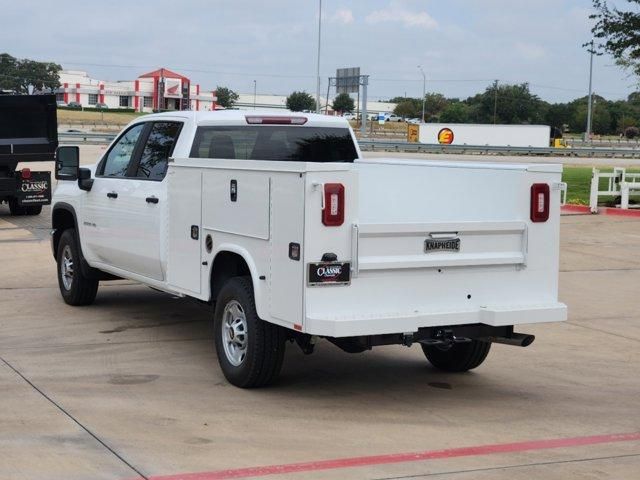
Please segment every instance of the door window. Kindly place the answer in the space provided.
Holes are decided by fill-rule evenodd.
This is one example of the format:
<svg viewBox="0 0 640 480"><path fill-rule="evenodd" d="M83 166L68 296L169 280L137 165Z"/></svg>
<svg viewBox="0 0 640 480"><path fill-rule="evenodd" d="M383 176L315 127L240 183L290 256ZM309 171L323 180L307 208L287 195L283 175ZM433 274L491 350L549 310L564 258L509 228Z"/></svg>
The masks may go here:
<svg viewBox="0 0 640 480"><path fill-rule="evenodd" d="M137 167L136 177L146 179L160 181L164 178L167 169L168 159L172 153L181 127L181 123L173 122L154 122L148 136Z"/></svg>
<svg viewBox="0 0 640 480"><path fill-rule="evenodd" d="M102 175L108 177L125 177L136 147L137 142L144 128L144 124L137 124L128 130L111 149L108 154L103 167Z"/></svg>

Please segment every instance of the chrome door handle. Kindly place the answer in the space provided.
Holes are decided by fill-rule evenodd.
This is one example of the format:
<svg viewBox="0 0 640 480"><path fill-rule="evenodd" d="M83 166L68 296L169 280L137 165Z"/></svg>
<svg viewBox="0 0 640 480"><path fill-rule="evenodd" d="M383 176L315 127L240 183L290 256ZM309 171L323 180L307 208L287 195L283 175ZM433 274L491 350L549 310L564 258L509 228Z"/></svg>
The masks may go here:
<svg viewBox="0 0 640 480"><path fill-rule="evenodd" d="M108 194L107 192L107 197L110 198L114 199L118 197L118 193L116 192L109 192Z"/></svg>
<svg viewBox="0 0 640 480"><path fill-rule="evenodd" d="M151 197L146 197L146 202L149 203L156 204L160 201L159 200L158 198L154 196L149 196Z"/></svg>

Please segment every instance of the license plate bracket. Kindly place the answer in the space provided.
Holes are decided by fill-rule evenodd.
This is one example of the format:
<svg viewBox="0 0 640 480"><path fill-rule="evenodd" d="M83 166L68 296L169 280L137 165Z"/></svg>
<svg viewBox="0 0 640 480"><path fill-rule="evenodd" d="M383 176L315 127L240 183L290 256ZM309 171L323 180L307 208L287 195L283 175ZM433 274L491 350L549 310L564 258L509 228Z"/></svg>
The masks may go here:
<svg viewBox="0 0 640 480"><path fill-rule="evenodd" d="M50 172L32 172L29 178L19 178L17 181L17 188L16 197L18 205L22 206L43 205L47 205L51 203L51 176Z"/></svg>
<svg viewBox="0 0 640 480"><path fill-rule="evenodd" d="M308 263L308 286L337 285L349 285L351 281L351 262L317 262L317 263Z"/></svg>

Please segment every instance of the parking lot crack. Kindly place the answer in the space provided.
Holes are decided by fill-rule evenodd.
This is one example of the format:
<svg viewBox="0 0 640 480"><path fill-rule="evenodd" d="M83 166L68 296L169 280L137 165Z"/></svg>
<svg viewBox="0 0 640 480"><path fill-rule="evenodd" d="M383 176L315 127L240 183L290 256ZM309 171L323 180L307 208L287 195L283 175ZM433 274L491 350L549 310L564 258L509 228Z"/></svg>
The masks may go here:
<svg viewBox="0 0 640 480"><path fill-rule="evenodd" d="M133 471L140 477L145 480L149 480L149 477L144 474L123 457L96 434L83 424L30 380L9 362L0 356L0 360L10 369L52 405L73 422L113 455L121 462Z"/></svg>

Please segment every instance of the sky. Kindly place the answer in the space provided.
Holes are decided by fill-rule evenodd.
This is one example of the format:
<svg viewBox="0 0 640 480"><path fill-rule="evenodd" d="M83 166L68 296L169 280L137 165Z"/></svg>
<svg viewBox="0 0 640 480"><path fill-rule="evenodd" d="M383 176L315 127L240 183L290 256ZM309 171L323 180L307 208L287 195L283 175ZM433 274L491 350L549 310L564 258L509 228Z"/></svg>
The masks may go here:
<svg viewBox="0 0 640 480"><path fill-rule="evenodd" d="M0 0L0 50L17 57L59 62L65 69L87 71L91 77L103 80L129 80L162 66L183 74L206 90L225 85L241 93L252 93L254 79L260 94L288 94L297 89L315 94L319 0L120 0L98 1ZM362 74L370 75L369 97L378 100L403 95L421 97L423 81L418 65L422 66L426 75L426 91L462 98L481 92L496 79L503 83L529 83L533 93L550 102L564 102L588 94L589 55L581 45L591 39L591 0L322 0L321 90L326 96L327 80L339 68L360 66ZM609 99L622 99L636 89L636 81L607 55L594 58L594 92Z"/></svg>

